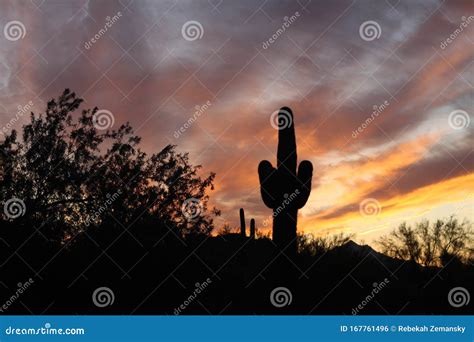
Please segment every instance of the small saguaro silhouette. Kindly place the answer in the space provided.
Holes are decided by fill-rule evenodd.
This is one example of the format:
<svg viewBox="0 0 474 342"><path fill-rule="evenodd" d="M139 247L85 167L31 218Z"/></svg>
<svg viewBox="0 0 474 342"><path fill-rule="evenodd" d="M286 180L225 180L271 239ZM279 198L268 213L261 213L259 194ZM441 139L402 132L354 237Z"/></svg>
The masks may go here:
<svg viewBox="0 0 474 342"><path fill-rule="evenodd" d="M243 208L240 208L239 212L240 216L240 234L242 237L246 237L246 228L245 213ZM255 226L255 220L252 218L250 221L250 238L253 239L255 238L256 229Z"/></svg>
<svg viewBox="0 0 474 342"><path fill-rule="evenodd" d="M290 108L284 107L278 111L278 138L277 165L275 169L270 162L266 160L260 162L258 170L261 188L261 196L266 206L273 209L273 239L275 243L279 248L284 249L291 253L295 253L297 246L297 215L298 209L302 208L308 200L310 193L313 167L310 161L302 161L296 171L297 161L297 153L293 114Z"/></svg>
<svg viewBox="0 0 474 342"><path fill-rule="evenodd" d="M246 237L246 228L245 215L243 207L242 209L241 207L239 211L240 217L240 234L242 237Z"/></svg>

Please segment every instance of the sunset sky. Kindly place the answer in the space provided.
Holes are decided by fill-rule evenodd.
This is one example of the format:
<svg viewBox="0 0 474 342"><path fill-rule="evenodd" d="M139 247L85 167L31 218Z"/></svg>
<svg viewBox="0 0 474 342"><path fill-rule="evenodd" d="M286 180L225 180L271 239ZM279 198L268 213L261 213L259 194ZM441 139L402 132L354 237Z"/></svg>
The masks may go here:
<svg viewBox="0 0 474 342"><path fill-rule="evenodd" d="M203 173L216 172L215 191L210 193L212 204L223 211L216 225L238 225L238 208L245 208L248 219L255 216L258 230L272 212L262 204L256 167L263 158L275 162L278 131L271 126L271 114L283 106L290 106L294 112L299 160L309 159L314 167L312 192L307 204L299 213L298 231L319 234L344 231L357 234L356 239L368 242L395 227L404 220L410 222L456 215L460 218L473 218L474 163L473 144L474 65L474 5L472 0L298 1L227 0L177 1L111 1L9 0L0 2L0 126L18 129L29 120L28 115L17 115L18 107L32 103L32 112L42 111L47 100L70 88L86 100L84 106L104 108L113 114L116 128L122 121L131 121L147 152L159 151L167 144L177 144L179 151L188 151L193 164L203 164ZM20 37L7 29L19 21ZM108 16L110 25L104 33ZM203 108L197 115L196 106Z"/></svg>

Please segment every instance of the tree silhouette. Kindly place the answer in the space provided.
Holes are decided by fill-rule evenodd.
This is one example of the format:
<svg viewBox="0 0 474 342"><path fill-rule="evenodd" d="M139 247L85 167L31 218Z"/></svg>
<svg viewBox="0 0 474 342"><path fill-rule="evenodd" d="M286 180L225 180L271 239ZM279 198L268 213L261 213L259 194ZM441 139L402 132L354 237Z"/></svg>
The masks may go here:
<svg viewBox="0 0 474 342"><path fill-rule="evenodd" d="M140 138L134 134L128 122L115 129L100 130L96 129L98 108L82 110L78 117L74 114L83 101L67 88L58 99L49 101L45 112L38 115L31 113L31 122L23 127L20 140L14 129L0 145L2 160L0 164L1 183L0 200L4 203L13 197L23 200L26 209L21 217L15 218L17 224L42 228L42 233L53 241L65 241L90 227L117 222L125 226L133 221L154 218L166 224L178 234L203 233L208 234L213 228L212 214L220 214L215 208L208 210L208 190L213 188L214 172L202 179L198 174L200 167L191 165L187 153L177 153L174 145L169 145L159 152L149 156L139 148ZM192 198L199 207L190 220L181 210L184 202ZM4 213L3 220L12 220Z"/></svg>
<svg viewBox="0 0 474 342"><path fill-rule="evenodd" d="M393 257L413 261L426 266L435 266L445 265L450 262L453 258L465 262L472 258L474 250L473 246L474 238L474 233L472 229L472 224L468 221L459 222L453 215L446 220L439 219L432 224L426 220L415 224L414 228L404 223L394 230L387 236L382 236L377 242L383 253Z"/></svg>

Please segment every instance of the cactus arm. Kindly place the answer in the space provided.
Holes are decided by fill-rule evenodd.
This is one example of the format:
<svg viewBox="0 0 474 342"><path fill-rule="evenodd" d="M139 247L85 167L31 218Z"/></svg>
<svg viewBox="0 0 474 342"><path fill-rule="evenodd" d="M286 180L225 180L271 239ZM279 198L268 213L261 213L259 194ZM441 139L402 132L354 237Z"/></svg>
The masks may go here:
<svg viewBox="0 0 474 342"><path fill-rule="evenodd" d="M302 208L306 203L309 197L311 191L311 187L313 167L310 161L305 160L301 162L298 169L298 173L297 177L300 184L299 185L300 194L298 196L296 200L296 205L298 209Z"/></svg>
<svg viewBox="0 0 474 342"><path fill-rule="evenodd" d="M261 186L260 191L261 189L261 194L263 201L266 206L270 208L274 208L276 204L275 200L276 198L273 192L275 188L274 180L275 176L276 169L272 166L270 162L266 160L259 163L258 170L259 178Z"/></svg>

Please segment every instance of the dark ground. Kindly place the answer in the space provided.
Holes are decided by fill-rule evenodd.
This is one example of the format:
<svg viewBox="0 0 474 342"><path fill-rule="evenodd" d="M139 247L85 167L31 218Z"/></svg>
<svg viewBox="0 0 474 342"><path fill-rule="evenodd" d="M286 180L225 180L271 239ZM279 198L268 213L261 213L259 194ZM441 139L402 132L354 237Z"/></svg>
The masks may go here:
<svg viewBox="0 0 474 342"><path fill-rule="evenodd" d="M2 314L173 314L193 293L208 277L211 281L179 314L314 314L350 314L372 292L375 283L380 284L386 277L388 284L370 299L357 314L473 314L472 304L458 308L452 307L448 301L448 292L455 287L464 287L471 292L474 281L474 269L453 262L444 268L425 268L413 263L390 258L376 252L368 246L361 246L351 242L319 255L309 255L303 252L291 257L284 253L278 253L270 239L249 240L234 234L216 237L202 236L181 240L165 228L148 227L127 231L123 228L108 228L98 232L83 234L65 247L59 247L46 241L39 232L17 227L3 227L0 237L0 304L6 303L18 288L18 283L24 283L31 277L34 283L6 308ZM112 305L100 308L93 304L92 295L96 289L104 286L113 290L115 299ZM277 287L286 287L292 294L292 304L279 308L272 305L269 294Z"/></svg>

